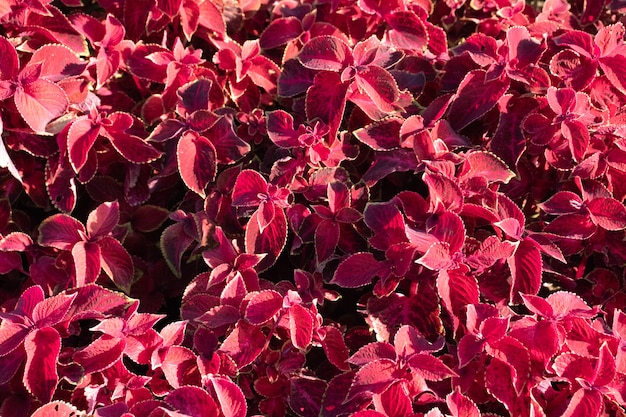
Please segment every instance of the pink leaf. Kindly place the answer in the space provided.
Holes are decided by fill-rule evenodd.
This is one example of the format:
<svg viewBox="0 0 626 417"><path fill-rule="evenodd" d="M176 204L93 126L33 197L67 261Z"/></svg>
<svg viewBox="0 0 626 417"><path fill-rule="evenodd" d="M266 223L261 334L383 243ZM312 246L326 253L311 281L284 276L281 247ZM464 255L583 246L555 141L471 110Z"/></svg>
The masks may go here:
<svg viewBox="0 0 626 417"><path fill-rule="evenodd" d="M509 78L486 81L486 72L482 70L473 70L467 74L459 86L457 91L456 96L449 109L447 119L455 130L459 131L488 112L497 103L507 90L509 86Z"/></svg>
<svg viewBox="0 0 626 417"><path fill-rule="evenodd" d="M430 211L436 212L445 209L452 211L460 211L463 205L463 194L459 186L453 181L444 175L427 172L423 175L423 180L429 188L429 193Z"/></svg>
<svg viewBox="0 0 626 417"><path fill-rule="evenodd" d="M396 82L392 75L386 70L378 66L370 65L364 70L358 71L355 77L356 83L360 91L364 93L375 105L381 111L386 113L395 111L393 104L397 102L400 96L400 93Z"/></svg>
<svg viewBox="0 0 626 417"><path fill-rule="evenodd" d="M595 198L587 203L587 208L589 211L589 215L593 223L606 230L615 231L626 229L626 209L623 204L613 198Z"/></svg>
<svg viewBox="0 0 626 417"><path fill-rule="evenodd" d="M388 359L392 361L397 361L397 352L392 344L385 342L372 342L362 347L348 359L349 363L359 366L362 366L379 359Z"/></svg>
<svg viewBox="0 0 626 417"><path fill-rule="evenodd" d="M265 323L271 319L282 309L283 298L284 297L277 292L272 290L265 290L259 292L252 296L248 302L245 313L245 319L250 323L254 325L260 325Z"/></svg>
<svg viewBox="0 0 626 417"><path fill-rule="evenodd" d="M222 344L219 350L228 355L233 359L239 369L253 362L263 350L265 346L266 338L262 331L257 327L248 323L244 320L239 320L236 325L234 330L229 334Z"/></svg>
<svg viewBox="0 0 626 417"><path fill-rule="evenodd" d="M118 288L128 293L133 282L134 267L131 256L121 244L113 237L107 236L97 241L100 251L100 259L101 267Z"/></svg>
<svg viewBox="0 0 626 417"><path fill-rule="evenodd" d="M291 340L293 345L300 350L304 350L308 348L312 340L313 332L314 318L309 310L303 307L299 304L296 304L289 308L289 325Z"/></svg>
<svg viewBox="0 0 626 417"><path fill-rule="evenodd" d="M83 72L87 65L87 63L79 58L71 49L64 45L58 44L49 44L43 46L33 53L29 63L42 63L40 78L41 77L53 82L57 82L65 78L79 76Z"/></svg>
<svg viewBox="0 0 626 417"><path fill-rule="evenodd" d="M247 414L247 407L246 400L242 391L239 387L228 378L219 376L210 377L211 386L215 390L220 406L221 411L225 417L245 417Z"/></svg>
<svg viewBox="0 0 626 417"><path fill-rule="evenodd" d="M32 129L37 133L45 133L46 127L50 121L64 114L68 106L68 100L64 91L57 85L45 79L39 79L22 85L22 88L17 89L14 96L15 104L21 116Z"/></svg>
<svg viewBox="0 0 626 417"><path fill-rule="evenodd" d="M450 245L446 242L436 242L431 245L423 256L416 260L415 262L420 264L433 271L446 270L457 268L458 263L451 257Z"/></svg>
<svg viewBox="0 0 626 417"><path fill-rule="evenodd" d="M373 254L368 252L352 254L347 258L338 266L330 283L346 288L355 288L370 284L374 278L379 274L382 268L381 263L374 258Z"/></svg>
<svg viewBox="0 0 626 417"><path fill-rule="evenodd" d="M215 179L217 169L216 154L215 148L211 142L203 136L199 136L191 132L187 132L180 138L177 148L177 157L180 175L187 187L202 197L206 197L205 190L206 186Z"/></svg>
<svg viewBox="0 0 626 417"><path fill-rule="evenodd" d="M352 63L352 53L348 45L342 40L333 36L321 36L312 39L303 46L298 57L301 64L310 69L321 71L330 71L339 72Z"/></svg>
<svg viewBox="0 0 626 417"><path fill-rule="evenodd" d="M175 414L179 416L208 417L219 417L219 409L216 403L204 389L194 386L185 386L176 389L170 392L165 399L166 403L173 407L179 413Z"/></svg>
<svg viewBox="0 0 626 417"><path fill-rule="evenodd" d="M23 380L24 385L37 399L43 403L49 402L53 395L58 382L57 363L61 345L61 338L57 330L50 327L42 327L44 328L34 330L25 338L24 345L26 352L26 363L24 371Z"/></svg>
<svg viewBox="0 0 626 417"><path fill-rule="evenodd" d="M120 216L119 211L119 204L116 200L111 202L106 202L101 204L89 214L86 225L88 236L92 239L108 235L114 228L118 224Z"/></svg>

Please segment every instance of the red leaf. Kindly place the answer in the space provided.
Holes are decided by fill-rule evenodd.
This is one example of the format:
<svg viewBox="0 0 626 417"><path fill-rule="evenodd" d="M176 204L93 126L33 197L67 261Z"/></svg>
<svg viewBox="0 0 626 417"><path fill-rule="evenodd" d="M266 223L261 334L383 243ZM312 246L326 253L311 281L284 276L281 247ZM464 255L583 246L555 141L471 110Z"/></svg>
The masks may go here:
<svg viewBox="0 0 626 417"><path fill-rule="evenodd" d="M219 351L229 355L234 361L239 369L251 363L255 360L265 347L266 338L262 331L257 327L248 323L244 320L239 320L236 325L234 330L229 334L220 347Z"/></svg>
<svg viewBox="0 0 626 417"><path fill-rule="evenodd" d="M37 399L43 403L49 402L52 398L58 382L57 363L61 345L61 338L57 330L50 327L43 328L34 330L26 336L24 343L27 358L23 378L24 385Z"/></svg>
<svg viewBox="0 0 626 417"><path fill-rule="evenodd" d="M76 119L69 128L68 135L68 153L69 159L75 172L79 172L87 162L89 153L100 133L101 127L93 122L85 116L83 116Z"/></svg>
<svg viewBox="0 0 626 417"><path fill-rule="evenodd" d="M385 391L391 384L398 379L393 375L397 369L396 363L388 359L378 359L364 365L358 370L348 393L347 400L353 399L360 394L379 394Z"/></svg>
<svg viewBox="0 0 626 417"><path fill-rule="evenodd" d="M187 132L180 138L177 148L177 156L179 172L186 186L203 198L206 198L205 188L210 182L214 181L217 169L216 154L215 148L211 142L203 136L199 136L191 132Z"/></svg>
<svg viewBox="0 0 626 417"><path fill-rule="evenodd" d="M384 411L386 417L404 417L412 414L413 411L412 402L405 388L407 386L402 382L398 382L393 384L378 396L374 396L373 401L376 408ZM378 416L378 414L373 414L370 416L374 417ZM359 415L366 416L359 413L352 416Z"/></svg>
<svg viewBox="0 0 626 417"><path fill-rule="evenodd" d="M626 86L624 82L626 78L626 58L621 54L615 54L617 55L603 57L599 60L600 66L608 79L614 87L624 94L626 94Z"/></svg>
<svg viewBox="0 0 626 417"><path fill-rule="evenodd" d="M83 72L87 65L87 63L80 59L71 49L64 45L56 44L49 44L43 46L33 53L29 63L42 63L40 77L41 77L53 82L57 82L65 78L79 76Z"/></svg>
<svg viewBox="0 0 626 417"><path fill-rule="evenodd" d="M290 379L290 390L288 403L292 410L300 417L318 417L319 415L324 395L327 388L327 384L324 380L309 376L295 376Z"/></svg>
<svg viewBox="0 0 626 417"><path fill-rule="evenodd" d="M606 230L615 231L626 229L626 209L622 203L612 198L595 198L587 203L587 208L589 211L589 215L593 223Z"/></svg>
<svg viewBox="0 0 626 417"><path fill-rule="evenodd" d="M486 81L486 72L483 70L473 70L467 74L459 86L457 91L456 96L449 109L447 119L455 130L459 131L488 112L494 106L495 106L507 90L509 86L509 79L495 79L490 81Z"/></svg>
<svg viewBox="0 0 626 417"><path fill-rule="evenodd" d="M356 138L376 151L384 151L399 148L400 146L400 130L402 126L402 119L393 117L390 117L385 119L372 123L354 131L353 133Z"/></svg>
<svg viewBox="0 0 626 417"><path fill-rule="evenodd" d="M511 179L515 177L515 173L509 169L504 162L495 155L491 153L483 151L475 151L467 154L466 157L466 162L469 166L464 174L467 177L480 177L484 178L489 182L500 182L507 184Z"/></svg>
<svg viewBox="0 0 626 417"><path fill-rule="evenodd" d="M396 82L392 75L386 70L378 66L370 65L363 70L357 72L355 79L356 84L360 91L364 93L376 106L379 110L385 113L389 113L395 110L393 104L397 102L400 96L400 92Z"/></svg>
<svg viewBox="0 0 626 417"><path fill-rule="evenodd" d="M386 342L372 342L362 347L348 359L348 362L355 365L362 366L379 359L388 359L392 361L397 361L397 354L394 346Z"/></svg>
<svg viewBox="0 0 626 417"><path fill-rule="evenodd" d="M425 353L419 353L410 357L408 364L413 371L427 380L434 381L440 381L449 377L458 376L455 372L443 363L440 359Z"/></svg>
<svg viewBox="0 0 626 417"><path fill-rule="evenodd" d="M521 303L520 293L533 295L537 294L541 286L542 278L542 264L541 255L537 244L532 239L523 239L520 242L513 256L507 259L507 262L511 271L512 281L510 296L511 301L515 303Z"/></svg>
<svg viewBox="0 0 626 417"><path fill-rule="evenodd" d="M64 114L68 106L68 100L64 91L57 85L45 79L38 79L30 83L22 84L22 88L17 89L14 96L15 104L20 114L25 121L36 133L45 134L46 125L54 119Z"/></svg>
<svg viewBox="0 0 626 417"><path fill-rule="evenodd" d="M74 245L71 252L74 260L76 285L78 288L88 284L94 283L100 274L101 266L100 248L97 243L81 241Z"/></svg>
<svg viewBox="0 0 626 417"><path fill-rule="evenodd" d="M481 414L475 403L461 393L458 387L451 393L446 396L446 403L449 407L450 411L454 417L481 417Z"/></svg>
<svg viewBox="0 0 626 417"><path fill-rule="evenodd" d="M343 371L347 371L351 369L347 362L349 357L349 351L346 345L341 331L334 327L329 326L325 326L321 329L324 333L321 343L324 351L330 363L331 363L339 369Z"/></svg>
<svg viewBox="0 0 626 417"><path fill-rule="evenodd" d="M106 202L101 204L89 214L86 225L88 236L92 239L108 235L114 228L118 224L120 216L119 209L119 204L116 200L111 202Z"/></svg>
<svg viewBox="0 0 626 417"><path fill-rule="evenodd" d="M240 159L252 149L249 144L235 134L232 124L227 117L220 117L211 128L204 132L204 136L210 139L215 148L218 162L225 164L230 164Z"/></svg>
<svg viewBox="0 0 626 417"><path fill-rule="evenodd" d="M306 96L306 114L309 121L319 117L330 129L329 138L335 138L343 117L346 103L346 96L350 83L342 83L339 73L329 72L320 72L315 76L313 85L308 88Z"/></svg>
<svg viewBox="0 0 626 417"><path fill-rule="evenodd" d="M191 386L185 386L176 389L168 394L165 399L166 403L173 407L177 411L177 415L199 417L219 417L219 408L215 402L205 390L199 387Z"/></svg>
<svg viewBox="0 0 626 417"><path fill-rule="evenodd" d="M397 11L386 18L389 27L387 34L389 41L395 48L416 51L423 51L428 44L428 33L424 24L417 14L412 11Z"/></svg>
<svg viewBox="0 0 626 417"><path fill-rule="evenodd" d="M12 44L4 37L0 37L0 54L3 58L0 62L0 80L14 80L17 76L19 69L19 61L17 52Z"/></svg>
<svg viewBox="0 0 626 417"><path fill-rule="evenodd" d="M458 266L457 262L452 257L450 246L447 242L436 242L431 245L423 256L416 260L415 262L420 264L431 270L436 271L454 269Z"/></svg>
<svg viewBox="0 0 626 417"><path fill-rule="evenodd" d="M224 416L225 417L245 417L247 414L247 407L246 400L242 391L239 387L228 378L219 376L210 377L211 386L215 391L220 405L220 409Z"/></svg>
<svg viewBox="0 0 626 417"><path fill-rule="evenodd" d="M260 47L264 49L271 49L281 46L298 37L302 34L303 30L302 24L299 19L294 16L284 17L278 18L270 22L260 36L259 41Z"/></svg>
<svg viewBox="0 0 626 417"><path fill-rule="evenodd" d="M581 388L573 395L567 408L562 415L562 417L599 417L603 408L603 402L602 395L596 390L590 390Z"/></svg>
<svg viewBox="0 0 626 417"><path fill-rule="evenodd" d="M262 271L272 266L285 246L287 238L287 223L285 214L282 209L277 209L275 213L273 221L261 231L259 226L258 211L254 213L248 222L245 235L245 243L246 253L251 254L268 254L262 259L257 266L257 271Z"/></svg>
<svg viewBox="0 0 626 417"><path fill-rule="evenodd" d="M590 220L589 216L580 214L565 214L556 218L545 227L544 232L551 233L566 238L578 240L584 240L589 238L596 232L597 228L595 224Z"/></svg>
<svg viewBox="0 0 626 417"><path fill-rule="evenodd" d="M439 272L437 280L437 287L439 296L443 304L448 311L452 315L456 328L460 322L464 321L466 305L475 304L479 303L479 291L478 284L475 278L461 269L447 271L443 270Z"/></svg>
<svg viewBox="0 0 626 417"><path fill-rule="evenodd" d="M575 193L568 191L559 191L543 203L538 205L542 210L549 214L554 214L558 215L563 214L575 213L581 210L583 203L582 199Z"/></svg>
<svg viewBox="0 0 626 417"><path fill-rule="evenodd" d="M133 282L134 267L131 256L121 244L113 237L107 236L97 241L100 251L100 259L101 267L118 288L128 293Z"/></svg>
<svg viewBox="0 0 626 417"><path fill-rule="evenodd" d="M353 63L352 53L349 46L342 40L333 36L321 36L312 39L303 46L298 58L301 64L307 68L320 71L330 71L339 72L349 65Z"/></svg>
<svg viewBox="0 0 626 417"><path fill-rule="evenodd" d="M102 134L107 137L116 151L128 161L137 164L144 164L156 160L161 156L161 152L154 148L143 139L137 136L129 134L123 131L112 129L103 129Z"/></svg>
<svg viewBox="0 0 626 417"><path fill-rule="evenodd" d="M428 172L424 174L423 179L424 183L428 186L429 192L430 212L436 212L445 209L456 212L460 211L463 206L463 194L459 186L453 181L447 177L441 174Z"/></svg>
<svg viewBox="0 0 626 417"><path fill-rule="evenodd" d="M60 294L50 297L38 303L34 308L32 314L32 319L37 327L44 327L53 326L62 321L69 309L77 294L66 295L62 294Z"/></svg>
<svg viewBox="0 0 626 417"><path fill-rule="evenodd" d="M315 247L316 263L321 264L333 255L339 242L340 232L339 224L330 220L323 220L317 227L315 231Z"/></svg>
<svg viewBox="0 0 626 417"><path fill-rule="evenodd" d="M383 267L380 262L375 259L372 253L366 252L351 255L342 262L337 268L330 283L346 288L354 288L366 285L371 284L373 279L379 274Z"/></svg>
<svg viewBox="0 0 626 417"><path fill-rule="evenodd" d="M188 348L181 346L170 346L162 356L160 366L167 381L173 388L179 388L184 385L191 384L200 384L200 375L196 365L197 361L197 356Z"/></svg>
<svg viewBox="0 0 626 417"><path fill-rule="evenodd" d="M33 413L31 417L63 417L75 415L79 415L79 410L72 405L63 401L54 401L40 407Z"/></svg>
<svg viewBox="0 0 626 417"><path fill-rule="evenodd" d="M312 340L314 321L314 317L310 311L299 304L295 304L289 308L289 327L292 344L297 348L301 350L306 350L309 346Z"/></svg>
<svg viewBox="0 0 626 417"><path fill-rule="evenodd" d="M268 192L268 184L261 174L252 170L242 170L239 174L233 188L232 197L232 203L234 206L251 207L257 207L261 201L259 195L266 195Z"/></svg>
<svg viewBox="0 0 626 417"><path fill-rule="evenodd" d="M209 110L210 106L209 97L209 93L212 86L212 81L205 78L200 78L189 83L179 88L176 93L180 99L179 106L189 115L198 110Z"/></svg>
<svg viewBox="0 0 626 417"><path fill-rule="evenodd" d="M104 370L111 366L117 361L121 359L126 344L124 339L114 337L104 334L84 348L74 353L73 360L82 366L86 375Z"/></svg>
<svg viewBox="0 0 626 417"><path fill-rule="evenodd" d="M247 321L254 325L260 325L265 323L274 317L282 308L283 296L273 290L265 290L257 293L250 298L246 307L245 316L244 316Z"/></svg>
<svg viewBox="0 0 626 417"><path fill-rule="evenodd" d="M184 253L194 241L185 231L183 223L177 223L167 227L163 232L160 239L160 245L161 251L165 260L172 271L178 277L182 276L181 266L182 258Z"/></svg>

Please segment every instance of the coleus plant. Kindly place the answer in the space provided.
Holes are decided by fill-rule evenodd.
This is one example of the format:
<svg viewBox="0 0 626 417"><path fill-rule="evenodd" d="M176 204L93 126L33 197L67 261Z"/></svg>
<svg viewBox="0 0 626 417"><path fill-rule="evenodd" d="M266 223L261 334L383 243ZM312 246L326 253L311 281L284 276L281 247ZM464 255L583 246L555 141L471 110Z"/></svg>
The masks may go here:
<svg viewBox="0 0 626 417"><path fill-rule="evenodd" d="M0 1L0 274L0 416L41 416L336 417L543 416L598 417L626 415L626 250L626 89L623 1L465 1L153 0L123 1Z"/></svg>

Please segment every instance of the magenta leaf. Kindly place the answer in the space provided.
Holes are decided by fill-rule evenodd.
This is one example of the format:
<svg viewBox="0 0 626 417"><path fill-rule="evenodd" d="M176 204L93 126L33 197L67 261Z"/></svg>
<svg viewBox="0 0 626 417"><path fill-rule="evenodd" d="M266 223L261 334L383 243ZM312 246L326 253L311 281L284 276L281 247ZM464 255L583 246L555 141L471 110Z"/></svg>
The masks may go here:
<svg viewBox="0 0 626 417"><path fill-rule="evenodd" d="M367 95L380 111L387 113L395 111L393 104L398 101L400 94L396 81L390 73L381 67L370 65L363 70L358 71L355 77L356 84L359 89Z"/></svg>
<svg viewBox="0 0 626 417"><path fill-rule="evenodd" d="M348 394L348 400L353 398L361 394L379 394L385 391L398 378L394 376L397 366L394 361L387 359L379 359L366 364L359 369L356 374Z"/></svg>
<svg viewBox="0 0 626 417"><path fill-rule="evenodd" d="M507 259L508 264L511 271L512 281L510 296L512 302L519 303L522 301L518 294L526 294L535 295L540 290L542 279L542 264L541 255L537 244L533 241L529 239L522 239L519 244L513 256Z"/></svg>
<svg viewBox="0 0 626 417"><path fill-rule="evenodd" d="M219 350L231 357L239 369L253 362L265 347L266 338L262 331L257 327L248 323L244 320L239 320L234 329L224 341Z"/></svg>
<svg viewBox="0 0 626 417"><path fill-rule="evenodd" d="M324 380L309 376L295 376L290 381L289 406L299 417L315 417L319 416L322 400L328 385Z"/></svg>
<svg viewBox="0 0 626 417"><path fill-rule="evenodd" d="M102 237L108 235L114 228L118 224L120 216L119 208L119 204L116 200L111 202L106 202L101 204L89 214L86 224L86 229L88 234L91 239Z"/></svg>
<svg viewBox="0 0 626 417"><path fill-rule="evenodd" d="M278 292L271 290L265 290L257 293L251 297L246 308L245 315L245 319L250 323L254 325L260 325L265 323L271 319L282 309L283 297Z"/></svg>
<svg viewBox="0 0 626 417"><path fill-rule="evenodd" d="M338 285L345 288L355 288L371 284L373 279L380 273L383 267L379 261L374 258L373 254L365 252L363 253L357 253L349 256L338 266L330 283Z"/></svg>
<svg viewBox="0 0 626 417"><path fill-rule="evenodd" d="M68 100L64 91L57 85L45 79L39 79L22 85L22 89L17 89L14 98L16 107L24 120L36 133L45 134L47 125L54 119L64 114L68 106Z"/></svg>
<svg viewBox="0 0 626 417"><path fill-rule="evenodd" d="M24 343L24 347L26 351L26 363L23 378L24 386L40 401L44 403L49 402L52 398L58 382L57 362L59 353L61 348L61 338L57 330L50 327L42 327L44 328L34 330L26 336Z"/></svg>
<svg viewBox="0 0 626 417"><path fill-rule="evenodd" d="M191 245L195 241L185 232L183 223L177 223L167 227L163 232L160 239L160 247L167 264L176 276L180 277L182 273L181 268L182 258L185 252Z"/></svg>
<svg viewBox="0 0 626 417"><path fill-rule="evenodd" d="M199 375L196 366L196 355L188 348L181 346L171 346L166 349L165 354L161 356L161 368L168 383L176 389L188 384L195 384L199 383Z"/></svg>
<svg viewBox="0 0 626 417"><path fill-rule="evenodd" d="M210 378L211 387L214 389L219 403L221 411L225 417L245 417L247 414L247 407L246 400L242 391L239 387L228 378L216 376Z"/></svg>
<svg viewBox="0 0 626 417"><path fill-rule="evenodd" d="M99 240L97 244L100 250L100 259L101 267L118 288L128 293L133 282L134 267L131 256L123 246L113 237L106 236Z"/></svg>
<svg viewBox="0 0 626 417"><path fill-rule="evenodd" d="M315 76L313 85L307 90L306 99L306 114L309 120L317 118L321 119L330 129L329 137L334 138L340 126L346 103L346 97L350 83L342 83L339 73L329 72L320 72Z"/></svg>
<svg viewBox="0 0 626 417"><path fill-rule="evenodd" d="M482 116L497 104L497 103L507 90L509 86L509 79L495 79L487 82L485 70L473 70L466 75L459 86L455 97L449 109L447 119L455 130L459 131Z"/></svg>
<svg viewBox="0 0 626 417"><path fill-rule="evenodd" d="M259 212L257 211L253 214L248 223L245 235L245 243L246 253L253 254L268 254L259 263L256 268L259 272L272 266L285 246L287 237L287 221L283 209L275 210L275 214L272 222L265 227L262 232L260 229Z"/></svg>
<svg viewBox="0 0 626 417"><path fill-rule="evenodd" d="M39 226L39 234L38 243L43 246L47 246L63 250L71 250L74 244L82 240L86 232L84 226L74 218L64 214L56 214L45 219Z"/></svg>
<svg viewBox="0 0 626 417"><path fill-rule="evenodd" d="M239 173L233 189L232 200L232 204L236 206L249 207L257 207L261 201L259 194L267 194L268 190L268 185L265 179L258 172L251 170L244 170Z"/></svg>
<svg viewBox="0 0 626 417"><path fill-rule="evenodd" d="M342 40L333 36L321 36L312 39L304 45L298 56L299 62L307 68L314 70L339 72L343 70L346 66L351 65L353 60L351 51L348 45Z"/></svg>
<svg viewBox="0 0 626 417"><path fill-rule="evenodd" d="M458 388L453 392L446 396L446 403L449 407L450 411L454 417L480 417L481 415L479 410L475 403L460 392Z"/></svg>
<svg viewBox="0 0 626 417"><path fill-rule="evenodd" d="M351 369L347 362L349 357L349 351L346 345L341 331L336 328L328 326L324 326L323 329L324 335L322 341L321 341L323 349L327 356L329 361L340 370L347 371Z"/></svg>
<svg viewBox="0 0 626 417"><path fill-rule="evenodd" d="M14 46L4 37L0 37L0 55L4 57L0 64L0 80L10 80L15 79L17 75L19 70L19 60L17 52Z"/></svg>
<svg viewBox="0 0 626 417"><path fill-rule="evenodd" d="M170 392L165 399L166 403L170 405L178 413L169 415L183 416L206 417L218 417L219 413L217 405L208 393L200 387L192 386L182 386Z"/></svg>
<svg viewBox="0 0 626 417"><path fill-rule="evenodd" d="M408 364L413 371L427 380L435 381L439 381L449 377L458 376L455 372L443 363L440 359L425 353L419 353L414 355L409 359Z"/></svg>
<svg viewBox="0 0 626 417"><path fill-rule="evenodd" d="M80 241L73 246L71 251L74 262L76 277L76 285L79 287L95 282L100 273L101 267L101 257L100 248L98 244L92 242Z"/></svg>
<svg viewBox="0 0 626 417"><path fill-rule="evenodd" d="M177 148L177 154L179 170L182 179L187 187L202 197L206 197L205 190L206 186L215 179L217 168L216 155L216 151L211 141L203 136L199 136L191 132L187 132L180 138Z"/></svg>
<svg viewBox="0 0 626 417"><path fill-rule="evenodd" d="M123 353L125 348L125 343L124 339L111 336L104 334L84 348L74 353L73 360L83 367L85 374L89 374L101 371L110 367L117 361L121 359Z"/></svg>
<svg viewBox="0 0 626 417"><path fill-rule="evenodd" d="M268 49L279 47L300 36L303 31L302 24L299 19L293 16L289 16L287 17L278 18L270 22L260 36L259 41L261 48Z"/></svg>
<svg viewBox="0 0 626 417"><path fill-rule="evenodd" d="M603 400L601 395L598 391L594 390L579 389L579 390L575 392L571 399L567 408L562 415L564 417L581 417L583 416L596 417L600 416L603 406Z"/></svg>
<svg viewBox="0 0 626 417"><path fill-rule="evenodd" d="M60 323L69 310L72 303L76 297L77 294L66 295L62 294L59 294L52 297L50 297L38 303L34 308L32 314L33 322L39 327L50 327Z"/></svg>
<svg viewBox="0 0 626 417"><path fill-rule="evenodd" d="M417 14L411 11L396 11L387 17L387 23L389 27L387 34L390 42L395 48L401 49L421 51L425 49L428 43L428 33L424 24Z"/></svg>
<svg viewBox="0 0 626 417"><path fill-rule="evenodd" d="M84 116L83 116L76 119L72 124L68 132L68 153L69 159L75 172L79 172L87 162L89 153L100 133L100 126L93 123L91 120Z"/></svg>
<svg viewBox="0 0 626 417"><path fill-rule="evenodd" d="M289 308L289 326L292 344L297 348L301 350L307 349L311 342L313 334L314 318L311 312L299 304L296 304Z"/></svg>
<svg viewBox="0 0 626 417"><path fill-rule="evenodd" d="M592 222L603 229L612 231L623 230L626 226L626 209L623 204L612 198L595 198L586 204Z"/></svg>
<svg viewBox="0 0 626 417"><path fill-rule="evenodd" d="M78 415L79 411L75 406L63 401L58 400L47 403L39 408L33 413L31 417L62 417L69 416L74 414Z"/></svg>

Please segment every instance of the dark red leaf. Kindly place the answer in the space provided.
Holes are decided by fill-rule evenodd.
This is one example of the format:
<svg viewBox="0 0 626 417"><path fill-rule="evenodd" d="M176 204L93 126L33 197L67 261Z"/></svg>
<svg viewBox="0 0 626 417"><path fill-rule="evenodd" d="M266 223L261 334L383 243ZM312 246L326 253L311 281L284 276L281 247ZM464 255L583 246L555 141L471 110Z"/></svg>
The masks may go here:
<svg viewBox="0 0 626 417"><path fill-rule="evenodd" d="M118 288L127 293L128 293L133 282L134 267L131 256L125 248L113 237L107 236L97 241L97 244L100 249L100 259L101 267Z"/></svg>
<svg viewBox="0 0 626 417"><path fill-rule="evenodd" d="M217 170L216 152L215 148L210 140L203 136L199 136L191 132L186 132L180 139L177 146L177 156L179 171L182 178L186 186L203 198L206 198L205 188L210 182L214 181Z"/></svg>
<svg viewBox="0 0 626 417"><path fill-rule="evenodd" d="M52 398L58 382L57 362L61 346L61 338L57 330L50 327L42 327L44 328L34 330L25 337L24 346L26 353L26 363L23 376L23 381L24 385L37 399L43 403L49 402Z"/></svg>
<svg viewBox="0 0 626 417"><path fill-rule="evenodd" d="M307 68L319 71L330 71L339 72L343 70L346 66L351 65L353 60L351 51L348 45L342 40L333 36L321 36L312 39L304 45L298 56L299 62Z"/></svg>

